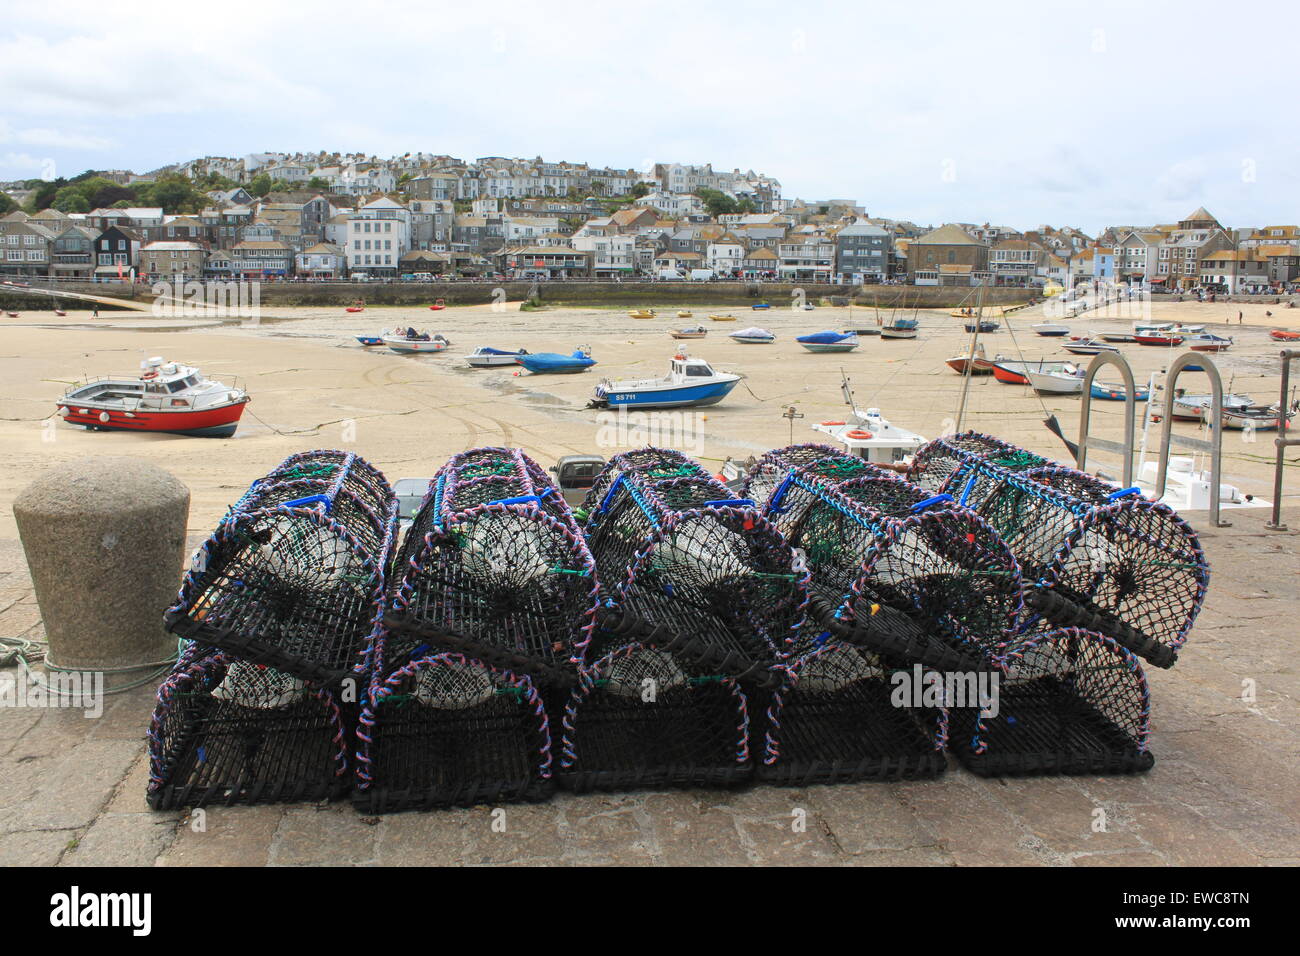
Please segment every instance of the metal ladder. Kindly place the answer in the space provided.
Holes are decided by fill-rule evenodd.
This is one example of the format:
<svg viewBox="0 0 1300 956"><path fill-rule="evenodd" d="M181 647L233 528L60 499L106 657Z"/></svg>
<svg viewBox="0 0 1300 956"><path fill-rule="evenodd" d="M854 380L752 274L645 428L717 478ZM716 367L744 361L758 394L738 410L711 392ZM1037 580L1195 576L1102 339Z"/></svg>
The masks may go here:
<svg viewBox="0 0 1300 956"><path fill-rule="evenodd" d="M1300 445L1300 439L1286 437L1287 407L1291 362L1300 357L1300 351L1282 350L1280 354L1281 362L1281 382L1279 404L1278 434L1274 441L1276 452L1272 512L1270 521L1264 526L1271 530L1286 531L1287 527L1281 520L1281 505L1285 448Z"/></svg>
<svg viewBox="0 0 1300 956"><path fill-rule="evenodd" d="M1204 354L1188 351L1176 358L1171 364L1166 375L1159 462L1155 497L1158 501L1165 493L1170 446L1174 443L1180 447L1209 453L1211 466L1211 495L1209 511L1210 524L1214 527L1229 527L1232 523L1220 520L1220 492L1221 480L1223 387L1220 374L1214 361ZM1210 440L1172 435L1173 405L1177 380L1186 366L1193 363L1202 366L1210 380L1212 394Z"/></svg>
<svg viewBox="0 0 1300 956"><path fill-rule="evenodd" d="M1108 451L1120 455L1122 459L1122 487L1128 488L1133 485L1133 459L1135 434L1134 417L1136 407L1134 378L1130 365L1125 357L1116 352L1101 352L1094 356L1086 371L1081 394L1080 427L1076 464L1079 471L1086 471L1087 454L1090 449ZM1124 441L1120 443L1095 437L1089 435L1092 397L1091 386L1097 374L1104 365L1114 365L1119 369L1125 388L1125 404Z"/></svg>

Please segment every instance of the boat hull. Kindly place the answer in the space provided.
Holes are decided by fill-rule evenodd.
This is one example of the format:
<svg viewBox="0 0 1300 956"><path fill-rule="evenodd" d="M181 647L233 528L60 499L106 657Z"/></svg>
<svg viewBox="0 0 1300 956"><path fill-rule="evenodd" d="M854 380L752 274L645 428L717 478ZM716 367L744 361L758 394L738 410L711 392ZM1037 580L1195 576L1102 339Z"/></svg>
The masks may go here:
<svg viewBox="0 0 1300 956"><path fill-rule="evenodd" d="M881 338L892 339L914 339L917 335L917 329L893 329L885 327L880 330L880 334Z"/></svg>
<svg viewBox="0 0 1300 956"><path fill-rule="evenodd" d="M1117 387L1094 383L1089 387L1092 399L1107 401L1125 401L1127 396L1126 389L1122 386ZM1139 388L1134 397L1134 401L1147 401L1150 393L1144 388Z"/></svg>
<svg viewBox="0 0 1300 956"><path fill-rule="evenodd" d="M66 410L63 414L64 421L96 430L116 430L173 434L195 437L229 437L234 435L248 399L207 409L188 411L128 411L89 404L76 406L62 405ZM104 421L101 415L108 415L108 420Z"/></svg>
<svg viewBox="0 0 1300 956"><path fill-rule="evenodd" d="M1025 373L1029 383L1037 392L1051 394L1081 394L1083 381L1081 377L1063 377L1045 373L1031 372Z"/></svg>
<svg viewBox="0 0 1300 956"><path fill-rule="evenodd" d="M393 352L399 354L430 354L443 351L448 347L444 344L440 343L422 343L400 344L389 342L386 346Z"/></svg>
<svg viewBox="0 0 1300 956"><path fill-rule="evenodd" d="M965 357L956 357L945 361L947 365L959 374L966 374L967 366L970 365L970 375L985 375L993 373L993 367L991 363L978 359L971 362Z"/></svg>
<svg viewBox="0 0 1300 956"><path fill-rule="evenodd" d="M1022 374L1011 369L1006 368L1000 365L995 365L993 369L993 375L997 381L1007 384L1021 385L1028 384L1028 379Z"/></svg>
<svg viewBox="0 0 1300 956"><path fill-rule="evenodd" d="M515 355L493 355L489 356L477 355L466 356L466 361L469 366L477 368L514 366L519 364Z"/></svg>
<svg viewBox="0 0 1300 956"><path fill-rule="evenodd" d="M639 389L619 391L614 383L602 396L598 396L597 402L610 407L651 408L663 408L713 405L725 398L738 384L736 380L695 386L687 386L659 389Z"/></svg>
<svg viewBox="0 0 1300 956"><path fill-rule="evenodd" d="M384 345L382 337L372 336L363 336L359 335L354 338L364 347L373 347Z"/></svg>

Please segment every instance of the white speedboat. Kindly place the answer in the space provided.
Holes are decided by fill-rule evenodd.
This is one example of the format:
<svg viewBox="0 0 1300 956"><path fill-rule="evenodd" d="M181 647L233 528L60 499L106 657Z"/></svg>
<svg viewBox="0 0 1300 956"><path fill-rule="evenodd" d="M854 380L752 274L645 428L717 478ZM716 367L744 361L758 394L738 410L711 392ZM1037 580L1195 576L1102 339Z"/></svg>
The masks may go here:
<svg viewBox="0 0 1300 956"><path fill-rule="evenodd" d="M476 368L508 366L517 366L519 357L529 354L523 349L511 351L498 349L486 346L480 346L465 358L469 366Z"/></svg>
<svg viewBox="0 0 1300 956"><path fill-rule="evenodd" d="M383 343L392 351L399 354L412 354L433 353L443 351L452 343L441 334L415 333L413 329L409 329L403 332L383 336Z"/></svg>
<svg viewBox="0 0 1300 956"><path fill-rule="evenodd" d="M1083 370L1073 365L1068 364L1060 369L1049 369L1041 371L1026 368L1023 373L1029 383L1037 392L1059 394L1081 394L1085 374Z"/></svg>
<svg viewBox="0 0 1300 956"><path fill-rule="evenodd" d="M772 332L756 327L751 327L730 333L729 337L742 344L771 344L777 338Z"/></svg>
<svg viewBox="0 0 1300 956"><path fill-rule="evenodd" d="M1070 331L1070 327L1061 323L1047 322L1044 322L1031 325L1032 330L1041 336L1048 337L1056 337L1068 335Z"/></svg>
<svg viewBox="0 0 1300 956"><path fill-rule="evenodd" d="M672 357L668 374L664 378L643 380L602 381L595 387L592 407L660 408L713 405L725 398L740 380L741 376L731 373L716 372L704 359L689 356L684 352L679 352Z"/></svg>
<svg viewBox="0 0 1300 956"><path fill-rule="evenodd" d="M857 408L848 377L842 375L841 393L851 412L844 420L828 420L811 424L812 429L828 435L843 446L846 452L877 464L890 465L901 462L913 455L928 440L919 434L897 426L885 419L879 408L869 408L864 411Z"/></svg>
<svg viewBox="0 0 1300 956"><path fill-rule="evenodd" d="M843 333L829 330L796 337L796 341L807 351L817 353L823 353L827 352L838 353L853 351L859 347L859 341L856 334L847 332Z"/></svg>

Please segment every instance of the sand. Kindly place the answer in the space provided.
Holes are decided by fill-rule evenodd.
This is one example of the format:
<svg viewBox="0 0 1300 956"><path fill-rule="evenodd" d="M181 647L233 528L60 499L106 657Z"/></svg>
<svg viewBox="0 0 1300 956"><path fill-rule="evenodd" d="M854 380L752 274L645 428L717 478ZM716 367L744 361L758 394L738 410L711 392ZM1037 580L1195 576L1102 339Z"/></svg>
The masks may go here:
<svg viewBox="0 0 1300 956"><path fill-rule="evenodd" d="M546 465L574 451L611 454L654 438L661 444L680 444L712 466L794 441L819 440L809 423L844 417L839 369L850 375L860 408L878 406L894 423L932 437L953 427L962 380L943 360L968 348L969 337L946 311L921 311L917 340L864 339L861 349L846 355L805 353L793 340L795 335L875 322L871 308L824 308L806 312L695 307L689 320L660 305L657 319L633 320L626 311L571 308L524 314L513 304L449 308L441 312L393 306L348 315L342 308L267 308L258 326L122 313L94 320L76 312L65 318L34 311L0 321L0 539L17 536L10 507L17 492L48 467L82 455L139 455L173 472L193 490L190 530L206 533L248 484L291 452L322 447L355 449L393 479L430 475L449 455L477 445L517 445ZM89 432L51 417L66 387L83 376L130 373L150 354L197 365L211 378L242 383L253 397L235 437L223 440L121 432ZM660 434L620 434L614 421L584 407L598 379L659 376L680 344L724 370L743 372L746 380L721 404L659 418ZM1278 400L1280 344L1266 336L1271 327L1300 328L1300 310L1273 305L1177 303L1155 300L1152 318L1201 324L1237 339L1233 350L1216 357L1227 388L1267 403ZM965 424L1060 459L1066 450L1041 424L1045 411L1057 414L1068 435L1077 433L1079 397L1043 396L984 377L972 380ZM509 369L469 370L463 357L479 345L566 353L579 345L590 346L599 365L580 376L537 376ZM1249 444L1230 432L1224 455L1225 479L1254 495L1270 495L1273 447L1268 434ZM1069 358L1057 340L1035 336L1029 326L1044 319L1037 306L1009 316L1002 331L983 337L989 356ZM454 346L440 355L412 357L359 346L352 336L405 325L444 333ZM1139 382L1183 351L1124 346ZM1095 433L1120 438L1122 403L1094 403ZM773 346L740 345L726 335L751 324L765 327L779 336ZM1133 316L1106 318L1094 315L1068 321L1081 331L1128 330ZM667 328L699 322L711 328L707 339L678 344L666 335ZM1182 383L1209 391L1204 376L1188 373ZM734 313L736 323L711 323L711 311ZM803 417L791 423L781 415L792 404ZM1198 426L1178 424L1178 432L1195 435ZM1102 455L1093 464L1115 466Z"/></svg>

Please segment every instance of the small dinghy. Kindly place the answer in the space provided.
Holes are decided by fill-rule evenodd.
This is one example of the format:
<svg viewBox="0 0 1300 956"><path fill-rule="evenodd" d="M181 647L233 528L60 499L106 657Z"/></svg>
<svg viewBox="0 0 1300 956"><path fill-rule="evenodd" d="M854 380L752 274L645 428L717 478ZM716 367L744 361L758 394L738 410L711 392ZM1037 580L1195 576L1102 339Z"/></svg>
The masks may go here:
<svg viewBox="0 0 1300 956"><path fill-rule="evenodd" d="M730 333L729 337L739 343L746 344L770 344L777 338L772 332L756 327L752 327Z"/></svg>
<svg viewBox="0 0 1300 956"><path fill-rule="evenodd" d="M693 317L693 313L691 311L683 310L679 310L677 313L677 317L682 318L689 318Z"/></svg>
<svg viewBox="0 0 1300 956"><path fill-rule="evenodd" d="M8 312L7 310L6 314L8 317L15 318L19 317L21 313L15 312Z"/></svg>
<svg viewBox="0 0 1300 956"><path fill-rule="evenodd" d="M396 332L383 336L383 343L392 351L399 354L417 354L441 352L451 345L450 341L440 334L416 333L413 328L402 332Z"/></svg>
<svg viewBox="0 0 1300 956"><path fill-rule="evenodd" d="M854 351L859 345L859 341L855 333L843 333L830 330L823 331L796 337L796 341L807 351L817 353L840 353Z"/></svg>
<svg viewBox="0 0 1300 956"><path fill-rule="evenodd" d="M59 317L67 317L67 312L63 310L55 309L54 314Z"/></svg>
<svg viewBox="0 0 1300 956"><path fill-rule="evenodd" d="M1100 336L1102 340L1109 343L1130 343L1134 341L1134 335L1129 333L1104 333Z"/></svg>
<svg viewBox="0 0 1300 956"><path fill-rule="evenodd" d="M1058 337L1068 335L1070 330L1068 326L1059 323L1047 322L1044 322L1031 325L1031 329L1038 335L1046 337Z"/></svg>
<svg viewBox="0 0 1300 956"><path fill-rule="evenodd" d="M384 345L384 340L383 335L356 335L355 338L363 347L374 347Z"/></svg>
<svg viewBox="0 0 1300 956"><path fill-rule="evenodd" d="M605 380L596 386L592 403L593 407L620 407L659 408L713 405L725 398L740 380L740 375L716 372L704 359L690 357L682 350L673 356L668 375L661 379L614 381Z"/></svg>
<svg viewBox="0 0 1300 956"><path fill-rule="evenodd" d="M430 311L440 311L446 309L445 300L442 298L437 298L435 303L429 306Z"/></svg>
<svg viewBox="0 0 1300 956"><path fill-rule="evenodd" d="M480 346L465 358L470 367L479 368L488 367L511 366L518 364L518 358L528 354L526 350L502 350L486 346Z"/></svg>
<svg viewBox="0 0 1300 956"><path fill-rule="evenodd" d="M352 306L344 308L347 313L359 313L364 311L364 307L360 306Z"/></svg>
<svg viewBox="0 0 1300 956"><path fill-rule="evenodd" d="M763 310L770 309L771 305L765 302L762 302L751 305L751 310Z"/></svg>
<svg viewBox="0 0 1300 956"><path fill-rule="evenodd" d="M1094 380L1089 388L1092 399L1107 401L1126 401L1127 393L1126 386L1122 383L1104 383ZM1137 385L1135 388L1134 401L1147 401L1149 397L1149 389L1143 385Z"/></svg>
<svg viewBox="0 0 1300 956"><path fill-rule="evenodd" d="M669 330L669 335L675 339L700 339L707 336L708 331L705 327L697 325L698 326Z"/></svg>
<svg viewBox="0 0 1300 956"><path fill-rule="evenodd" d="M1270 337L1277 341L1300 341L1300 331L1291 330L1275 329L1269 332Z"/></svg>
<svg viewBox="0 0 1300 956"><path fill-rule="evenodd" d="M525 354L517 357L516 362L534 374L572 374L582 372L596 364L587 349L580 347L570 354L548 353Z"/></svg>
<svg viewBox="0 0 1300 956"><path fill-rule="evenodd" d="M642 309L631 311L627 314L632 318L637 319L652 319L657 315L654 309Z"/></svg>
<svg viewBox="0 0 1300 956"><path fill-rule="evenodd" d="M979 333L984 334L996 332L1000 329L1000 321L989 319L977 321L968 321L962 326L967 333L974 333L978 330Z"/></svg>
<svg viewBox="0 0 1300 956"><path fill-rule="evenodd" d="M721 314L713 313L709 315L710 320L716 322L732 322L736 321L735 316L728 314Z"/></svg>

